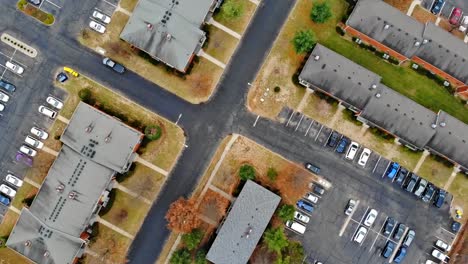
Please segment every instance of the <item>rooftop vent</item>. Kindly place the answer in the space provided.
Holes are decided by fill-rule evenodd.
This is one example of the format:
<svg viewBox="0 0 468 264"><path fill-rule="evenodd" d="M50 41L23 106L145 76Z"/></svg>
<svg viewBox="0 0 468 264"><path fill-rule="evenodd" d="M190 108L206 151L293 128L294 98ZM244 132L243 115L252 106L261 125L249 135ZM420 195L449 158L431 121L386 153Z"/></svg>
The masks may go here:
<svg viewBox="0 0 468 264"><path fill-rule="evenodd" d="M446 123L445 122L441 122L439 125L442 127L445 127L446 125Z"/></svg>
<svg viewBox="0 0 468 264"><path fill-rule="evenodd" d="M379 94L378 92L375 96L377 97L375 98L380 98L381 96L380 92Z"/></svg>
<svg viewBox="0 0 468 264"><path fill-rule="evenodd" d="M85 129L86 133L90 133L93 129L94 127L93 123L90 123Z"/></svg>
<svg viewBox="0 0 468 264"><path fill-rule="evenodd" d="M166 35L166 40L168 40L168 41L172 39L172 35L168 33Z"/></svg>
<svg viewBox="0 0 468 264"><path fill-rule="evenodd" d="M68 196L69 199L75 200L77 197L77 193L73 191L71 191Z"/></svg>
<svg viewBox="0 0 468 264"><path fill-rule="evenodd" d="M30 247L32 243L30 242L32 241L28 240L24 242L24 246L26 247Z"/></svg>
<svg viewBox="0 0 468 264"><path fill-rule="evenodd" d="M418 47L422 44L418 41L416 41L414 44L414 46Z"/></svg>
<svg viewBox="0 0 468 264"><path fill-rule="evenodd" d="M431 128L435 129L437 126L437 125L433 123L432 125L431 123Z"/></svg>
<svg viewBox="0 0 468 264"><path fill-rule="evenodd" d="M105 143L109 143L111 141L112 137L111 138L112 132L111 132L106 136L105 140L104 138Z"/></svg>
<svg viewBox="0 0 468 264"><path fill-rule="evenodd" d="M423 39L422 45L423 44L427 44L428 42L428 40L427 39Z"/></svg>
<svg viewBox="0 0 468 264"><path fill-rule="evenodd" d="M390 27L390 25L386 24L385 23L384 29L389 29Z"/></svg>
<svg viewBox="0 0 468 264"><path fill-rule="evenodd" d="M151 23L147 23L147 30L151 31L153 29L153 25Z"/></svg>
<svg viewBox="0 0 468 264"><path fill-rule="evenodd" d="M319 55L315 55L314 58L315 61L317 61L321 58L320 57Z"/></svg>
<svg viewBox="0 0 468 264"><path fill-rule="evenodd" d="M64 191L64 187L66 187L62 184L60 184L56 187L56 191L59 193L62 193Z"/></svg>
<svg viewBox="0 0 468 264"><path fill-rule="evenodd" d="M43 256L47 258L48 256L49 258L50 252L49 251L45 251L43 255Z"/></svg>
<svg viewBox="0 0 468 264"><path fill-rule="evenodd" d="M372 84L371 88L374 89L378 88L377 87L377 85L376 84Z"/></svg>

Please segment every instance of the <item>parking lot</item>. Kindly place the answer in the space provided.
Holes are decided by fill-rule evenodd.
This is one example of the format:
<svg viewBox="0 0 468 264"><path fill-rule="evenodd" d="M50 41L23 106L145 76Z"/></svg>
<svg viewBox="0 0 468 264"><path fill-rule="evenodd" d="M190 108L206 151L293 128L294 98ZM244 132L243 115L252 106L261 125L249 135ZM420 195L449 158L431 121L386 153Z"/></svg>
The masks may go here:
<svg viewBox="0 0 468 264"><path fill-rule="evenodd" d="M119 0L99 0L96 5L95 8L97 10L111 17L113 13L114 13L116 9L118 4L119 4Z"/></svg>
<svg viewBox="0 0 468 264"><path fill-rule="evenodd" d="M284 108L278 116L288 133L302 134L304 139L300 141L306 149L308 145L314 145L336 157L336 161L351 164L352 169L338 172L337 168L328 169L329 164L321 164L320 161L308 160L303 161L313 163L321 168L321 175L331 182L333 187L322 196L315 209L310 215L310 222L306 224L306 231L303 236L290 231L291 236L302 241L307 253L307 263L313 263L317 260L327 263L390 263L398 249L394 250L392 256L386 259L381 256L383 249L389 240L393 241L397 246L401 244L405 236L397 240L393 238L394 229L389 235L385 236L382 231L387 218L391 217L406 226L405 235L410 228L416 232L415 239L408 249L406 257L402 263L423 263L428 259L435 260L431 255L436 240L440 239L451 244L455 237L450 228L452 221L449 215L451 196L447 196L441 208L437 208L431 203L426 203L412 193L406 191L392 180L384 176L391 162L374 152L372 152L364 168L356 163L365 146L360 146L353 160L345 159L345 153L341 154L336 152L336 148L327 147L327 142L331 135L332 130L309 118L299 113L295 113L290 109ZM374 223L370 228L361 244L357 243L353 239L359 227L363 226L363 220L371 209L378 210L378 215ZM345 216L344 211L349 199L359 201L351 216Z"/></svg>
<svg viewBox="0 0 468 264"><path fill-rule="evenodd" d="M0 113L0 133L2 136L0 139L0 157L1 161L0 168L0 184L5 184L15 190L19 189L10 183L6 183L5 178L6 174L12 174L22 180L28 168L34 165L34 159L26 155L19 152L19 148L25 143L24 141L27 135L31 135L30 131L33 126L46 130L52 125L53 120L39 113L38 109L40 105L47 105L46 98L51 95L62 100L65 98L65 93L50 86L38 86L38 79L48 79L53 78L55 69L50 69L40 68L38 61L42 57L32 58L27 56L0 41L0 69L1 79L16 86L16 90L13 92L0 89L2 93L8 95L8 100L1 102L4 108ZM20 66L24 69L23 73L19 74L7 69L5 64L8 62ZM7 207L0 203L0 220L7 211Z"/></svg>
<svg viewBox="0 0 468 264"><path fill-rule="evenodd" d="M449 18L454 8L458 7L462 9L463 10L463 14L466 15L468 14L468 1L464 0L447 0L444 5L440 13L441 16L447 19ZM422 0L421 6L430 11L433 5L435 0Z"/></svg>
<svg viewBox="0 0 468 264"><path fill-rule="evenodd" d="M53 15L56 16L58 15L61 9L65 4L65 0L42 0L38 7L43 11L45 12Z"/></svg>

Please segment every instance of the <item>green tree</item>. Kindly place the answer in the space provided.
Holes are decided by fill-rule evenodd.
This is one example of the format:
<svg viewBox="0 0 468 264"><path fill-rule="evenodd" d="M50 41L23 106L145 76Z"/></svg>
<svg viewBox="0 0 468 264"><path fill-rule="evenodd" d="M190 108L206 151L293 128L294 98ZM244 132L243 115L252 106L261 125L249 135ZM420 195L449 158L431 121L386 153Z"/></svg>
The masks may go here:
<svg viewBox="0 0 468 264"><path fill-rule="evenodd" d="M233 0L225 0L221 7L221 11L224 17L229 19L233 19L238 18L241 16L242 16L244 10L243 6L239 1Z"/></svg>
<svg viewBox="0 0 468 264"><path fill-rule="evenodd" d="M268 178L272 181L275 181L278 175L278 174L275 168L272 167L268 169L267 174Z"/></svg>
<svg viewBox="0 0 468 264"><path fill-rule="evenodd" d="M254 180L255 178L255 169L250 165L246 164L241 166L239 172L239 177L244 181L250 180Z"/></svg>
<svg viewBox="0 0 468 264"><path fill-rule="evenodd" d="M171 257L169 262L171 263L169 264L191 264L191 256L189 251L185 248L182 248L175 251L174 252Z"/></svg>
<svg viewBox="0 0 468 264"><path fill-rule="evenodd" d="M323 3L318 3L314 4L311 11L310 16L313 22L320 23L324 23L329 19L330 19L332 15L331 8L328 2L321 2Z"/></svg>
<svg viewBox="0 0 468 264"><path fill-rule="evenodd" d="M289 243L284 233L284 231L282 227L274 229L272 227L265 231L264 236L264 242L269 250L275 252L280 256L283 249L288 246Z"/></svg>
<svg viewBox="0 0 468 264"><path fill-rule="evenodd" d="M197 248L203 238L204 234L202 230L198 229L193 229L190 233L184 234L182 236L182 240L187 248L187 249L191 251Z"/></svg>
<svg viewBox="0 0 468 264"><path fill-rule="evenodd" d="M160 126L158 125L150 125L146 126L144 131L146 138L148 138L150 140L157 140L161 137L162 133L162 130Z"/></svg>
<svg viewBox="0 0 468 264"><path fill-rule="evenodd" d="M279 209L277 213L280 218L284 221L292 220L294 217L295 207L291 205L287 204L283 204Z"/></svg>
<svg viewBox="0 0 468 264"><path fill-rule="evenodd" d="M284 249L284 252L285 258L288 258L289 263L294 264L303 263L304 257L305 256L304 249L301 243L297 242L289 242L288 246Z"/></svg>
<svg viewBox="0 0 468 264"><path fill-rule="evenodd" d="M299 30L301 31L297 31L292 41L295 49L296 53L300 54L309 52L314 46L316 42L316 38L314 32L311 30Z"/></svg>
<svg viewBox="0 0 468 264"><path fill-rule="evenodd" d="M206 259L206 252L203 250L201 250L197 252L195 256L195 264L208 264L208 261Z"/></svg>

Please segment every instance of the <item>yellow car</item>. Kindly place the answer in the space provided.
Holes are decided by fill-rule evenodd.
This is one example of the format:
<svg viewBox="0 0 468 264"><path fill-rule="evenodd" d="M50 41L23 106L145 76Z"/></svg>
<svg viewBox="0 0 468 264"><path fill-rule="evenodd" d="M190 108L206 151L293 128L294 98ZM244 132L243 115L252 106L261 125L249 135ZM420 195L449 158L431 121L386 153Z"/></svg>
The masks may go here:
<svg viewBox="0 0 468 264"><path fill-rule="evenodd" d="M78 77L79 75L79 73L68 67L64 67L63 70L68 73L75 77Z"/></svg>

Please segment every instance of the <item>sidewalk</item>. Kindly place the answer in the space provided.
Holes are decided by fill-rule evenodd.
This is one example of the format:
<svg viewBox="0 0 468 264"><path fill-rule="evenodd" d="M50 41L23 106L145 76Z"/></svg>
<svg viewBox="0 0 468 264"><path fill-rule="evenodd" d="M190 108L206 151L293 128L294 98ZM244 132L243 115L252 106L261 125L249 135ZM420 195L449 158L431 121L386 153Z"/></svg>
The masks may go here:
<svg viewBox="0 0 468 264"><path fill-rule="evenodd" d="M98 216L97 217L97 221L107 227L122 235L127 237L128 238L132 240L134 239L134 236L120 228L103 219Z"/></svg>
<svg viewBox="0 0 468 264"><path fill-rule="evenodd" d="M143 165L151 169L152 169L157 172L164 175L165 176L167 176L169 173L161 168L143 159L139 156L137 156L134 161Z"/></svg>

